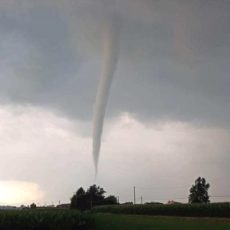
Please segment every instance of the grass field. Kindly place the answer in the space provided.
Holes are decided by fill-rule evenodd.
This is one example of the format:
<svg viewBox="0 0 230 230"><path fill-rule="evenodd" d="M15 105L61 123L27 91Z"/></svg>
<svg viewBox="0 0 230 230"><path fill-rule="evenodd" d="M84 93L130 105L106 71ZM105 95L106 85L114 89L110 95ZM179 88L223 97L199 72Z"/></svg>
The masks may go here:
<svg viewBox="0 0 230 230"><path fill-rule="evenodd" d="M230 205L229 201L224 203L220 203L198 204L175 204L171 205L157 204L146 204L140 205L142 204L132 205L111 205L97 206L92 209L92 212L98 213L102 213L125 214L143 215L162 216L174 216L183 217L181 216L188 217L207 217L230 218Z"/></svg>
<svg viewBox="0 0 230 230"><path fill-rule="evenodd" d="M230 230L230 219L218 218L204 218L182 217L156 216L144 215L138 215L97 213L85 213L83 214L76 210L42 209L29 210L0 211L0 230L24 230L28 229L33 230L43 229L48 230L116 230L167 230L176 230L180 229L191 230Z"/></svg>
<svg viewBox="0 0 230 230"><path fill-rule="evenodd" d="M79 211L75 210L63 209L27 209L23 210L0 210L0 230L36 230L40 229L51 230L86 230L90 229L95 225L90 226L93 221L89 215L82 215Z"/></svg>
<svg viewBox="0 0 230 230"><path fill-rule="evenodd" d="M201 218L169 217L160 217L137 215L131 215L109 214L94 214L93 217L95 221L96 226L96 230L155 230L153 229L160 230L176 230L180 229L187 230L230 230L230 219L205 218Z"/></svg>

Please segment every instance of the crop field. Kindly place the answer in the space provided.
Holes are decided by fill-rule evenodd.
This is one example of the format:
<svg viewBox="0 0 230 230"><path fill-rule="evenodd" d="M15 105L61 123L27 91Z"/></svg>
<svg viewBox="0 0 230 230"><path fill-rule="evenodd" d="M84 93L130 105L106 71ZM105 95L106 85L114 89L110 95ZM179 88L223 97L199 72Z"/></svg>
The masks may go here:
<svg viewBox="0 0 230 230"><path fill-rule="evenodd" d="M162 230L203 230L230 230L230 220L226 219L204 218L195 218L169 217L155 216L137 215L103 214L94 214L94 218L96 226L96 230L155 230L153 229Z"/></svg>
<svg viewBox="0 0 230 230"><path fill-rule="evenodd" d="M118 211L124 211L124 206L121 205L116 207L116 214L95 212L95 210L99 211L103 208L104 212L106 207L94 208L94 212L80 213L79 211L67 209L34 209L16 210L8 211L4 210L0 211L0 230L36 230L40 229L49 230L116 230L148 230L152 229L169 230L177 229L196 230L230 230L230 218L201 218L174 216L147 215L147 211L145 209L145 215L140 214L126 214L118 213ZM139 208L139 206L132 205L132 208ZM108 207L112 208L112 206L106 206Z"/></svg>
<svg viewBox="0 0 230 230"><path fill-rule="evenodd" d="M52 230L68 230L72 229L81 230L91 229L90 227L92 222L90 218L85 215L81 215L79 211L74 210L46 209L37 209L33 210L30 209L26 210L9 210L11 211L1 210L0 213L0 229L3 230L28 230L26 229L33 230L39 229Z"/></svg>
<svg viewBox="0 0 230 230"><path fill-rule="evenodd" d="M230 218L230 203L211 203L209 204L176 204L170 205L156 204L134 205L112 205L100 206L94 207L92 211L98 213L104 213L125 214L136 214L140 215L169 216L173 216L196 217L221 217Z"/></svg>

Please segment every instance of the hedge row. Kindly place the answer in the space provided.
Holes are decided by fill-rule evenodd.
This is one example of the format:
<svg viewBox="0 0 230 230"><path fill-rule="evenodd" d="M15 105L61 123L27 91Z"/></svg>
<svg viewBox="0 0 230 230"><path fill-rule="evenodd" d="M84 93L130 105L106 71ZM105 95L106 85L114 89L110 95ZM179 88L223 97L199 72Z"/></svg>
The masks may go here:
<svg viewBox="0 0 230 230"><path fill-rule="evenodd" d="M178 204L166 205L162 204L134 205L124 205L102 206L97 206L93 208L92 212L104 212L108 213L129 214L154 215L176 216L197 217L225 217L229 218L230 216L230 203L212 203L208 204Z"/></svg>
<svg viewBox="0 0 230 230"><path fill-rule="evenodd" d="M29 210L9 210L11 211L1 210L0 213L0 230L36 230L40 229L49 230L73 230L71 229L80 230L85 230L90 228L92 221L89 217L81 215L79 211L73 210L65 210L53 209L49 210L43 209L44 210L38 209L33 210L27 209Z"/></svg>

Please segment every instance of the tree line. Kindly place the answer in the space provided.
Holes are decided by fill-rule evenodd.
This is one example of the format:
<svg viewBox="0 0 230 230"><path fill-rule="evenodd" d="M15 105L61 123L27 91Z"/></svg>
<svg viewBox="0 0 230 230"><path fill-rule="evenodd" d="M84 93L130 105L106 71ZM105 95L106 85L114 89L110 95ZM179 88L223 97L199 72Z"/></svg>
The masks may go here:
<svg viewBox="0 0 230 230"><path fill-rule="evenodd" d="M104 189L94 184L94 185L91 186L85 191L81 186L72 197L71 199L70 208L74 209L78 209L82 211L89 210L93 207L95 206L102 205L115 205L119 203L117 199L114 195L110 195L106 197L103 195L106 193ZM209 187L210 189L210 185L206 182L205 178L199 177L195 180L195 184L190 188L189 192L188 202L191 203L208 203L210 202L208 192Z"/></svg>
<svg viewBox="0 0 230 230"><path fill-rule="evenodd" d="M91 186L85 191L81 186L72 197L71 199L70 208L74 209L78 209L82 211L88 210L95 206L100 205L114 205L118 204L118 201L116 197L112 195L110 195L106 197L103 195L107 192L102 188L94 184L94 185Z"/></svg>

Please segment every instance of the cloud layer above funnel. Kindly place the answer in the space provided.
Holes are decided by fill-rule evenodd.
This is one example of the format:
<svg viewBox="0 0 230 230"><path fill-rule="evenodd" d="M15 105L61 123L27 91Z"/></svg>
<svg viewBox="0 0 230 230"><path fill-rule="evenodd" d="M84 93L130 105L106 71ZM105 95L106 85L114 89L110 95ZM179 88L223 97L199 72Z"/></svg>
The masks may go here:
<svg viewBox="0 0 230 230"><path fill-rule="evenodd" d="M142 119L156 119L195 120L199 122L210 122L229 124L230 110L228 99L230 95L229 86L230 82L229 73L230 50L229 5L227 1L200 1L153 1L147 0L139 1L135 0L109 1L90 0L66 1L19 1L1 1L0 40L1 55L0 94L1 103L28 103L51 108L73 118L91 120L93 103L95 99L97 82L99 78L101 65L103 60L102 27L105 15L110 11L116 11L123 23L120 38L120 52L119 67L114 77L114 83L107 115L114 116L123 111L127 111L137 115Z"/></svg>

